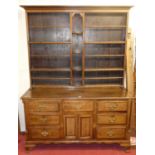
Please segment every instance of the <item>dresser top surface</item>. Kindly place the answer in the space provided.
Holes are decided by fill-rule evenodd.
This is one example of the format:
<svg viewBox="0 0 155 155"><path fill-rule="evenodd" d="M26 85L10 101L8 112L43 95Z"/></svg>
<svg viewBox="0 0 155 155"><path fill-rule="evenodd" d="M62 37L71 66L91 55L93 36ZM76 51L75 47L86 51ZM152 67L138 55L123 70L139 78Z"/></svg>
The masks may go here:
<svg viewBox="0 0 155 155"><path fill-rule="evenodd" d="M22 97L22 99L27 99L36 98L41 99L50 98L67 99L79 99L94 99L115 98L128 98L128 94L126 90L127 89L122 88L114 87L101 88L103 87L95 88L92 87L88 88L77 88L73 87L65 88L42 88L38 87L36 88L32 88L27 91Z"/></svg>

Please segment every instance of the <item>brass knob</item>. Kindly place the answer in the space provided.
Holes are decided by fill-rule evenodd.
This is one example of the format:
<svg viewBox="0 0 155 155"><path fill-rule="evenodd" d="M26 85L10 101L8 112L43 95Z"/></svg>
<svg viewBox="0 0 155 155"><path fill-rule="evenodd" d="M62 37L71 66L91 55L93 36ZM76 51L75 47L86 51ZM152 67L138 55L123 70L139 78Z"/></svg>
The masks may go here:
<svg viewBox="0 0 155 155"><path fill-rule="evenodd" d="M46 137L48 134L48 132L46 131L42 131L41 134L42 136Z"/></svg>

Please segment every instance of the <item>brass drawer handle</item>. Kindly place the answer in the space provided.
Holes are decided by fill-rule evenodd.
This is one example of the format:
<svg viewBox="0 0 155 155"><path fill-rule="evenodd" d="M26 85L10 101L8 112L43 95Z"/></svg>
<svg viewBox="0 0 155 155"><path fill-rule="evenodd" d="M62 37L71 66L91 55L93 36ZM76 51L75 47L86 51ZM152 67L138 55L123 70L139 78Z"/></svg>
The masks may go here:
<svg viewBox="0 0 155 155"><path fill-rule="evenodd" d="M45 105L38 105L38 108L47 108L47 106Z"/></svg>
<svg viewBox="0 0 155 155"><path fill-rule="evenodd" d="M108 121L111 123L115 123L116 119L117 118L112 118Z"/></svg>
<svg viewBox="0 0 155 155"><path fill-rule="evenodd" d="M115 110L116 109L118 105L117 104L113 104L110 108L113 110Z"/></svg>
<svg viewBox="0 0 155 155"><path fill-rule="evenodd" d="M42 131L41 134L42 136L46 137L49 133L46 131Z"/></svg>
<svg viewBox="0 0 155 155"><path fill-rule="evenodd" d="M107 134L107 136L112 137L114 135L113 131L108 131Z"/></svg>
<svg viewBox="0 0 155 155"><path fill-rule="evenodd" d="M41 121L46 122L47 120L47 118L46 117L42 117L41 120Z"/></svg>
<svg viewBox="0 0 155 155"><path fill-rule="evenodd" d="M85 104L78 104L77 103L76 108L80 110L83 106Z"/></svg>

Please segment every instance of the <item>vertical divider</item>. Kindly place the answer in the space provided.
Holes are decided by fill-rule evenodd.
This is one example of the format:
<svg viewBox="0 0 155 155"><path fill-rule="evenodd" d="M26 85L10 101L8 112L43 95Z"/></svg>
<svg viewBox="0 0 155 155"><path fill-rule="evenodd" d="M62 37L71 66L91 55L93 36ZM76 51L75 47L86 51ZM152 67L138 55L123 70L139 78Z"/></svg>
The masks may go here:
<svg viewBox="0 0 155 155"><path fill-rule="evenodd" d="M128 85L127 82L128 81L127 76L127 52L128 48L127 50L128 36L128 23L129 13L127 13L126 16L126 22L125 35L125 45L124 58L124 65L123 78L123 84L122 84L124 88L127 88L128 90L127 85Z"/></svg>
<svg viewBox="0 0 155 155"><path fill-rule="evenodd" d="M83 41L82 54L82 85L86 84L85 83L85 13L82 14L83 20L82 30L83 32Z"/></svg>
<svg viewBox="0 0 155 155"><path fill-rule="evenodd" d="M32 85L32 79L31 66L31 59L30 46L29 41L30 43L30 35L29 37L30 33L29 35L30 31L29 20L29 15L26 11L25 13L26 27L26 33L27 31L26 36L27 34L26 38L27 36L27 40L28 54L28 59L29 63L28 61L29 67L29 74L30 84L30 88Z"/></svg>
<svg viewBox="0 0 155 155"><path fill-rule="evenodd" d="M72 55L73 57L72 52L72 47L73 49L72 45L73 41L72 36L72 21L73 13L70 13L70 37L71 41L70 48L70 84L73 85L73 64Z"/></svg>

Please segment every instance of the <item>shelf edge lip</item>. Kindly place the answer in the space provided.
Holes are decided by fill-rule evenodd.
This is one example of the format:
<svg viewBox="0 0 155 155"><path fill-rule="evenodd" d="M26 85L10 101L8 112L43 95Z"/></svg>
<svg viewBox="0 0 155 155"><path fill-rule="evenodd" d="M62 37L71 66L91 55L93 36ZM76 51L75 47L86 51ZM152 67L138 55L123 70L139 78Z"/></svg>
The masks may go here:
<svg viewBox="0 0 155 155"><path fill-rule="evenodd" d="M35 97L22 97L22 100L34 100L32 99L37 100L42 100L43 99L48 100L53 99L57 99L64 100L62 99L67 100L73 99L80 100L112 100L117 99L121 100L130 99L134 99L134 97L131 97L125 96L123 97L95 97L97 98L91 97L85 97L81 98L75 97L68 97L64 98L63 96L63 98L59 97L39 97L41 98Z"/></svg>
<svg viewBox="0 0 155 155"><path fill-rule="evenodd" d="M29 44L71 44L73 42L29 42Z"/></svg>
<svg viewBox="0 0 155 155"><path fill-rule="evenodd" d="M51 5L53 4L49 5L27 5L21 4L18 6L25 8L32 8L30 7L37 8L41 8L39 7L46 8L53 8L51 7L55 8L55 7L63 9L67 7L68 8L109 8L118 9L116 8L120 9L119 8L129 9L136 6L132 5Z"/></svg>
<svg viewBox="0 0 155 155"><path fill-rule="evenodd" d="M110 41L112 42L108 41L110 42L106 41L108 42L84 42L84 44L125 44L127 42L123 41Z"/></svg>

